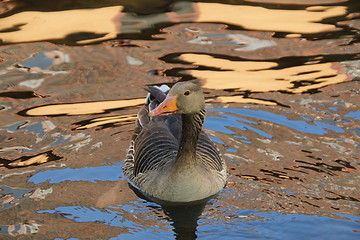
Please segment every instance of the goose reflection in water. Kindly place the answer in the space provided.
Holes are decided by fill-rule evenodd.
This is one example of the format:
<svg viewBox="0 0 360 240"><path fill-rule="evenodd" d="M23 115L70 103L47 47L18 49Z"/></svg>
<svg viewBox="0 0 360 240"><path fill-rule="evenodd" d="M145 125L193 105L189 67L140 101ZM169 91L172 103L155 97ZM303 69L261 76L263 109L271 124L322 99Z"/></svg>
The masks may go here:
<svg viewBox="0 0 360 240"><path fill-rule="evenodd" d="M163 211L170 219L170 223L173 227L173 231L175 236L175 239L180 240L188 240L197 239L197 232L198 222L203 212L206 205L211 204L212 200L216 198L217 195L214 195L205 199L200 200L189 203L177 203L159 200L160 199L154 200L152 197L151 199L146 196L138 189L134 187L129 184L137 196L149 202L154 202L160 205ZM158 208L159 206L155 204L154 208Z"/></svg>

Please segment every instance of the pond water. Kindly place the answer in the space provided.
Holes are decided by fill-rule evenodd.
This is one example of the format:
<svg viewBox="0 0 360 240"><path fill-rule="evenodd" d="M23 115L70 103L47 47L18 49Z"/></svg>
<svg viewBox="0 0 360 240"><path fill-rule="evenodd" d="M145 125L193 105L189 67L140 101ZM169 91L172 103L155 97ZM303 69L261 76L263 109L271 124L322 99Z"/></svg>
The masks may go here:
<svg viewBox="0 0 360 240"><path fill-rule="evenodd" d="M360 82L360 2L355 0L272 0L214 1L138 1L118 0L96 1L75 1L7 0L0 3L0 239L266 239L360 239L360 164ZM202 82L206 99L207 117L204 127L219 149L228 166L229 179L225 189L214 198L193 205L163 206L145 199L130 188L122 172L123 161L131 139L137 112L144 103L146 94L143 88L150 85L170 85L196 78Z"/></svg>

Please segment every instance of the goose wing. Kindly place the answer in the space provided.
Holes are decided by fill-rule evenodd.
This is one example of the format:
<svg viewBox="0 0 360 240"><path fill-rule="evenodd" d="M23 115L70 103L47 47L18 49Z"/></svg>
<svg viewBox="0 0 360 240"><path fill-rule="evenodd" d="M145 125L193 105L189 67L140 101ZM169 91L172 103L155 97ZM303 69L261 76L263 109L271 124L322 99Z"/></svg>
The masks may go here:
<svg viewBox="0 0 360 240"><path fill-rule="evenodd" d="M163 92L160 88L151 86L145 89L149 92L147 97L146 104L138 113L136 122L136 126L128 152L124 167L124 173L130 180L136 184L136 178L139 174L158 169L162 167L171 161L175 160L178 147L178 141L181 129L181 119L179 116L175 115L152 118L148 116L149 111L157 107L166 97L166 92Z"/></svg>
<svg viewBox="0 0 360 240"><path fill-rule="evenodd" d="M140 133L134 143L134 177L141 173L151 170L159 169L171 161L175 160L177 152L178 146L178 142L164 123L159 121L155 121L148 124Z"/></svg>

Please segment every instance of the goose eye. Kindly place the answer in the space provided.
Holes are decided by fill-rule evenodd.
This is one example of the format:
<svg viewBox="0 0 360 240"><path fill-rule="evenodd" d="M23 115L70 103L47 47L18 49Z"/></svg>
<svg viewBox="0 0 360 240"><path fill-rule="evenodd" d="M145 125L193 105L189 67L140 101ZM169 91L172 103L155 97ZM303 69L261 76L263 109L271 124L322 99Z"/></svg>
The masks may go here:
<svg viewBox="0 0 360 240"><path fill-rule="evenodd" d="M188 96L190 93L189 89L188 91L187 89L184 93L185 96Z"/></svg>

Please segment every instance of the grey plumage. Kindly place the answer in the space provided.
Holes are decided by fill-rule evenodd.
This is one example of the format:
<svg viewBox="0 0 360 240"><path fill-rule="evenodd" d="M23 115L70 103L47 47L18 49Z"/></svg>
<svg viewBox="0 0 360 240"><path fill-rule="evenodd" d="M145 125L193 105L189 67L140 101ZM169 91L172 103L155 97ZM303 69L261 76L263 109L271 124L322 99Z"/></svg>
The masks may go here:
<svg viewBox="0 0 360 240"><path fill-rule="evenodd" d="M150 87L146 89L149 93L147 98L146 105L139 111L136 123L136 128L128 152L123 169L130 182L148 196L163 200L177 202L184 202L198 200L214 194L221 190L226 181L226 167L225 162L221 159L218 151L213 143L202 129L202 125L205 118L205 110L201 109L197 112L189 114L175 114L167 116L149 117L148 113L157 107L160 103L164 101L166 94L156 87ZM188 181L186 175L190 178Z"/></svg>

